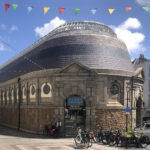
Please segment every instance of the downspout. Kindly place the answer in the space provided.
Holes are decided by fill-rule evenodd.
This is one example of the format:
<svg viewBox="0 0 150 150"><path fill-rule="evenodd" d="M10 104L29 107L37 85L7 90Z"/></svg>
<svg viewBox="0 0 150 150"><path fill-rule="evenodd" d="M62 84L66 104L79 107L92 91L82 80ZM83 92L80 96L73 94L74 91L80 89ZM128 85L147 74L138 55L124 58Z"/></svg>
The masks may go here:
<svg viewBox="0 0 150 150"><path fill-rule="evenodd" d="M131 128L133 127L133 123L132 125L133 119L133 110L132 112L133 108L133 75L131 78Z"/></svg>
<svg viewBox="0 0 150 150"><path fill-rule="evenodd" d="M17 92L18 96L18 130L20 130L20 113L21 109L20 111L21 103L21 81L20 83L21 79L19 77L18 79L18 94Z"/></svg>

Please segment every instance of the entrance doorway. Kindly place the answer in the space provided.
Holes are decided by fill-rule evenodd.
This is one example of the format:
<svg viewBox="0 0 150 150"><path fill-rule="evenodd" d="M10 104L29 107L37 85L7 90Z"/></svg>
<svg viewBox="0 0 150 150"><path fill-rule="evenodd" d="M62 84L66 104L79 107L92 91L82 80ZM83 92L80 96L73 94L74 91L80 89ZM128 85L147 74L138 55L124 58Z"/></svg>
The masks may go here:
<svg viewBox="0 0 150 150"><path fill-rule="evenodd" d="M70 96L70 97L66 99L65 114L65 136L68 137L73 137L76 133L77 127L82 127L80 128L85 129L86 112L85 107L85 103L83 99L81 97L77 96Z"/></svg>

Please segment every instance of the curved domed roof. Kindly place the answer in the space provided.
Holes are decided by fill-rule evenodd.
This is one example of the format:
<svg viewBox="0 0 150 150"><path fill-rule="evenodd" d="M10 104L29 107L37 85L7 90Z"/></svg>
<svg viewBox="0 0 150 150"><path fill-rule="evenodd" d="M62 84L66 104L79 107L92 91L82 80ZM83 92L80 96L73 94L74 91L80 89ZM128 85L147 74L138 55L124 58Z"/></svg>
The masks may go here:
<svg viewBox="0 0 150 150"><path fill-rule="evenodd" d="M129 72L133 72L134 70L132 66L131 60L126 46L122 41L118 39L116 35L112 30L112 29L105 25L97 22L89 21L74 21L76 22L67 23L60 26L45 36L25 50L23 51L11 60L1 67L0 71L15 70L20 70L23 68L27 72L31 72L37 70L41 70L41 68L54 69L61 68L74 61L78 62L90 68L95 69L105 69L125 71ZM18 74L19 75L24 74L25 72ZM8 75L11 76L15 77L15 75ZM1 77L2 72L0 76Z"/></svg>

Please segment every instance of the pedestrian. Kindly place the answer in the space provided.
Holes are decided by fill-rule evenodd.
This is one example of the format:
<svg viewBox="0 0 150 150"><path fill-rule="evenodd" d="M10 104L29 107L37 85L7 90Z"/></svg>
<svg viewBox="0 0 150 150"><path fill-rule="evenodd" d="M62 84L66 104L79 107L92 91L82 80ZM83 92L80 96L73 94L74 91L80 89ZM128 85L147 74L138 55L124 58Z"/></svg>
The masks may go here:
<svg viewBox="0 0 150 150"><path fill-rule="evenodd" d="M58 138L60 135L61 123L61 122L62 121L58 120L56 122L56 132Z"/></svg>

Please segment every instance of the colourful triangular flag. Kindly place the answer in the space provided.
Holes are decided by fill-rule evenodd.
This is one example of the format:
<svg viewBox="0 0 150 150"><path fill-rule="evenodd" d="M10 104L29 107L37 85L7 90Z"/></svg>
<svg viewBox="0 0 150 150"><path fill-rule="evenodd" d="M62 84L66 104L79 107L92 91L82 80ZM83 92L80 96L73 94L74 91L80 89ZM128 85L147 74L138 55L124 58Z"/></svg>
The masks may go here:
<svg viewBox="0 0 150 150"><path fill-rule="evenodd" d="M5 11L9 10L8 9L11 5L7 3L6 5L5 3Z"/></svg>
<svg viewBox="0 0 150 150"><path fill-rule="evenodd" d="M75 14L79 14L78 13L80 10L80 8L75 8Z"/></svg>
<svg viewBox="0 0 150 150"><path fill-rule="evenodd" d="M30 13L32 11L33 7L34 6L28 6L27 9L28 13Z"/></svg>
<svg viewBox="0 0 150 150"><path fill-rule="evenodd" d="M130 7L126 7L128 8L125 8L127 12L130 12L132 8Z"/></svg>
<svg viewBox="0 0 150 150"><path fill-rule="evenodd" d="M15 11L18 6L17 4L13 4L12 6L14 11Z"/></svg>
<svg viewBox="0 0 150 150"><path fill-rule="evenodd" d="M44 7L44 15L49 11L50 7Z"/></svg>
<svg viewBox="0 0 150 150"><path fill-rule="evenodd" d="M59 8L59 14L61 14L65 9L66 8Z"/></svg>
<svg viewBox="0 0 150 150"><path fill-rule="evenodd" d="M144 7L142 8L146 11L149 11L149 7Z"/></svg>
<svg viewBox="0 0 150 150"><path fill-rule="evenodd" d="M92 8L94 9L91 9L92 14L94 15L96 13L97 9L96 8Z"/></svg>
<svg viewBox="0 0 150 150"><path fill-rule="evenodd" d="M108 10L111 15L113 13L115 9L113 8L109 8Z"/></svg>

